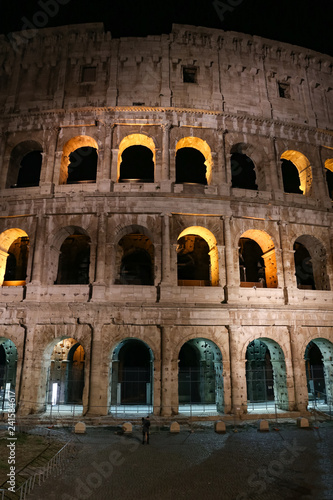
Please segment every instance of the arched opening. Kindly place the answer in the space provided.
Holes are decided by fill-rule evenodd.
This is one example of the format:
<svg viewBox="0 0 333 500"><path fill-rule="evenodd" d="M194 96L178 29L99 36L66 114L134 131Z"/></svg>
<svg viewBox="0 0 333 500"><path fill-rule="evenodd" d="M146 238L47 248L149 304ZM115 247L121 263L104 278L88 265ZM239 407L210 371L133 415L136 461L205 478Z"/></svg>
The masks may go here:
<svg viewBox="0 0 333 500"><path fill-rule="evenodd" d="M239 260L240 282L240 287L277 288L278 284L277 275L277 267L275 249L273 240L266 232L258 230L247 230L241 237L238 244L239 250Z"/></svg>
<svg viewBox="0 0 333 500"><path fill-rule="evenodd" d="M119 182L139 182L150 183L154 182L154 169L153 154L151 150L145 146L129 146L122 154L122 160L120 166L120 173Z"/></svg>
<svg viewBox="0 0 333 500"><path fill-rule="evenodd" d="M149 183L154 182L155 158L155 145L153 139L143 134L131 134L123 139L119 145L117 177L118 182L142 182Z"/></svg>
<svg viewBox="0 0 333 500"><path fill-rule="evenodd" d="M284 190L287 193L310 195L312 186L312 171L309 160L300 152L292 150L287 150L281 156L281 163L282 175Z"/></svg>
<svg viewBox="0 0 333 500"><path fill-rule="evenodd" d="M193 148L185 147L177 151L176 158L176 183L187 183L200 184L207 185L205 158L203 154L199 151Z"/></svg>
<svg viewBox="0 0 333 500"><path fill-rule="evenodd" d="M288 411L288 395L286 377L286 368L284 355L280 346L274 340L263 338L261 339L256 339L248 345L246 353L246 375L247 389L248 411L254 411L258 412L270 410L274 411L276 406L276 408L284 411Z"/></svg>
<svg viewBox="0 0 333 500"><path fill-rule="evenodd" d="M67 184L72 184L87 183L96 182L97 167L97 163L98 157L96 149L88 146L79 148L72 152L69 156L70 163L68 165L68 173Z"/></svg>
<svg viewBox="0 0 333 500"><path fill-rule="evenodd" d="M96 182L98 154L98 145L95 139L88 136L83 135L74 137L67 141L63 148L60 171L59 184L66 184L89 183Z"/></svg>
<svg viewBox="0 0 333 500"><path fill-rule="evenodd" d="M256 183L256 177L255 166L253 162L250 157L245 154L237 152L233 152L231 155L230 163L231 162L232 188L236 188L254 190L258 190L258 186Z"/></svg>
<svg viewBox="0 0 333 500"><path fill-rule="evenodd" d="M316 407L323 411L328 410L333 404L333 344L328 340L321 338L316 338L307 345L305 352L305 361L307 381L308 391L308 408Z"/></svg>
<svg viewBox="0 0 333 500"><path fill-rule="evenodd" d="M326 179L328 190L329 196L333 201L333 159L329 159L325 161Z"/></svg>
<svg viewBox="0 0 333 500"><path fill-rule="evenodd" d="M176 183L183 183L207 185L211 183L212 171L212 166L213 164L211 150L206 141L196 137L186 137L178 141L175 152L176 154Z"/></svg>
<svg viewBox="0 0 333 500"><path fill-rule="evenodd" d="M15 394L16 378L17 360L18 356L16 347L14 343L10 340L5 338L0 338L0 412L4 412L8 411L10 401L8 400Z"/></svg>
<svg viewBox="0 0 333 500"><path fill-rule="evenodd" d="M89 284L90 248L90 239L86 234L81 234L77 231L66 238L62 244L60 250L58 268L58 272L55 284Z"/></svg>
<svg viewBox="0 0 333 500"><path fill-rule="evenodd" d="M293 247L294 251L295 273L297 285L297 288L301 289L320 290L330 290L330 285L326 267L327 258L325 249L321 242L312 236L308 235L301 235L295 242Z"/></svg>
<svg viewBox="0 0 333 500"><path fill-rule="evenodd" d="M46 400L47 404L53 406L82 405L82 400L84 385L85 353L82 345L73 338L65 338L57 342L54 346L48 371L48 378L46 396Z"/></svg>
<svg viewBox="0 0 333 500"><path fill-rule="evenodd" d="M212 341L198 337L187 342L181 347L179 354L178 390L179 400L179 412L184 413L190 411L189 404L192 408L192 411L216 411L223 412L224 405L223 384L223 372L222 355L220 349Z"/></svg>
<svg viewBox="0 0 333 500"><path fill-rule="evenodd" d="M9 229L0 234L0 285L7 286L21 286L26 284L27 268L29 252L29 239L27 234L22 230L18 228L12 228L14 229Z"/></svg>
<svg viewBox="0 0 333 500"><path fill-rule="evenodd" d="M120 342L113 351L111 369L111 412L120 410L125 412L138 411L145 413L149 412L153 399L153 354L150 348L143 341L136 339L127 339ZM130 408L125 407L130 404Z"/></svg>
<svg viewBox="0 0 333 500"><path fill-rule="evenodd" d="M29 237L19 237L12 243L8 250L8 254L6 267L5 272L3 286L20 286L25 284L27 269L28 258L29 250Z"/></svg>
<svg viewBox="0 0 333 500"><path fill-rule="evenodd" d="M13 150L11 154L8 173L7 177L6 188L17 188L38 186L40 181L40 177L42 161L42 153L43 149L39 143L35 141L24 141L16 146Z"/></svg>
<svg viewBox="0 0 333 500"><path fill-rule="evenodd" d="M289 160L282 159L281 163L282 175L284 192L286 193L303 194L303 192L300 188L300 179L299 175L298 170L294 164Z"/></svg>
<svg viewBox="0 0 333 500"><path fill-rule="evenodd" d="M193 226L186 229L179 235L177 243L177 266L178 286L218 286L219 279L218 253L215 236L208 230L198 226Z"/></svg>
<svg viewBox="0 0 333 500"><path fill-rule="evenodd" d="M209 247L206 241L201 236L195 235L186 235L178 240L177 249L177 268L178 286L211 286L210 271L210 264Z"/></svg>
<svg viewBox="0 0 333 500"><path fill-rule="evenodd" d="M118 252L117 252L119 264L118 278L116 280L116 284L133 285L146 285L150 286L154 285L154 247L149 237L143 234L133 233L126 235L121 238L118 244Z"/></svg>

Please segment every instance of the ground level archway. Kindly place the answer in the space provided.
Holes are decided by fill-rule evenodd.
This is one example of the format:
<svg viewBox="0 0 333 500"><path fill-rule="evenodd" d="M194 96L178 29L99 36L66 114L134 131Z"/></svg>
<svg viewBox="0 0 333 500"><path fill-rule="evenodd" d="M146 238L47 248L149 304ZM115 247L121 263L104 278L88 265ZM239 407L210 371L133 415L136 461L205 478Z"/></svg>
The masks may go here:
<svg viewBox="0 0 333 500"><path fill-rule="evenodd" d="M14 343L10 340L6 338L0 338L0 412L8 411L9 403L9 397L15 393L16 381L17 360L18 356L16 347Z"/></svg>
<svg viewBox="0 0 333 500"><path fill-rule="evenodd" d="M308 392L308 406L310 407L328 405L333 405L333 344L329 341L323 338L316 338L309 342L305 351L305 361Z"/></svg>
<svg viewBox="0 0 333 500"><path fill-rule="evenodd" d="M215 406L215 410L223 413L224 407L224 392L222 355L220 350L216 344L210 340L203 338L196 338L188 341L181 347L178 360L179 365L178 376L178 387L179 409L180 412L186 411L186 406L203 406L202 410L205 411L205 406Z"/></svg>
<svg viewBox="0 0 333 500"><path fill-rule="evenodd" d="M265 411L275 407L280 410L288 411L288 394L286 376L286 368L284 354L281 348L275 341L265 338L256 339L249 343L246 353L246 372L247 394L248 410Z"/></svg>
<svg viewBox="0 0 333 500"><path fill-rule="evenodd" d="M85 357L85 353L81 344L73 338L64 338L55 344L51 355L50 364L48 370L46 397L46 401L47 405L55 406L64 405L82 405L82 400L84 385Z"/></svg>
<svg viewBox="0 0 333 500"><path fill-rule="evenodd" d="M138 339L125 339L118 344L115 348L112 355L111 370L111 412L116 407L121 407L126 413L126 407L142 406L146 413L146 407L152 405L153 397L153 353L149 346L144 342Z"/></svg>

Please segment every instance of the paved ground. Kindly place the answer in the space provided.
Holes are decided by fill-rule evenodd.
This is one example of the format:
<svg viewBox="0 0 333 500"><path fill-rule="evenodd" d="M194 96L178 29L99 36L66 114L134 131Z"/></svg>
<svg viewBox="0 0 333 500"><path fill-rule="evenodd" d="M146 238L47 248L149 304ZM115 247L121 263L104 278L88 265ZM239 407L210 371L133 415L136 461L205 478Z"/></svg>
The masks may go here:
<svg viewBox="0 0 333 500"><path fill-rule="evenodd" d="M258 433L256 425L248 424L235 432L231 426L223 436L213 433L212 424L203 428L183 428L180 434L174 435L166 431L152 432L149 446L142 445L140 430L135 428L132 437L117 435L113 428L88 428L86 435L77 436L78 442L77 453L64 472L59 476L48 479L41 487L37 486L28 498L32 500L195 500L203 499L242 500L248 499L257 500L333 500L333 421L319 424L317 428L307 430L297 428L294 422L279 424L279 430L273 430L273 424L270 433Z"/></svg>

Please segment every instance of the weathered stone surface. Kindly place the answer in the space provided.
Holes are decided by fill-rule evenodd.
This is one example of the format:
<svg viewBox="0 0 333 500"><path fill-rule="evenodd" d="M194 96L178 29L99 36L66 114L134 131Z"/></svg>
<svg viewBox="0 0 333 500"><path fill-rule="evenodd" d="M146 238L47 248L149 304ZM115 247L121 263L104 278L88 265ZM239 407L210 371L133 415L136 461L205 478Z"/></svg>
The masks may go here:
<svg viewBox="0 0 333 500"><path fill-rule="evenodd" d="M74 431L77 434L85 434L86 432L86 424L83 422L78 422L75 424Z"/></svg>
<svg viewBox="0 0 333 500"><path fill-rule="evenodd" d="M170 432L173 433L179 433L180 431L180 426L178 422L172 422L170 426Z"/></svg>
<svg viewBox="0 0 333 500"><path fill-rule="evenodd" d="M225 433L226 431L226 426L225 422L221 421L217 421L216 423L215 421L215 432L218 433Z"/></svg>
<svg viewBox="0 0 333 500"><path fill-rule="evenodd" d="M298 419L297 417L297 426L301 428L308 428L309 426L309 421L308 419L303 417L299 417Z"/></svg>
<svg viewBox="0 0 333 500"><path fill-rule="evenodd" d="M259 431L262 432L268 432L269 430L269 422L266 420L260 420L259 423Z"/></svg>
<svg viewBox="0 0 333 500"><path fill-rule="evenodd" d="M214 411L241 416L247 413L247 404L263 399L247 381L256 362L255 348L274 374L263 390L282 412L306 410L309 401L308 378L311 373L311 349L320 351L327 400L333 401L333 216L329 177L333 170L331 58L313 51L248 35L174 24L171 35L113 40L100 23L39 30L13 50L8 39L0 37L0 339L2 359L10 360L9 385L19 395L18 408L21 415L49 410L54 397L56 405L78 404L71 409L92 415L119 414L119 406L136 403L153 406L155 414L170 417L179 413L179 406L192 403L186 383L186 370L200 370L200 380L194 388L196 401L211 404ZM32 187L24 176L24 163L31 152L41 160L40 176ZM129 371L134 365L145 373L138 394L126 394ZM282 163L296 170L297 192L285 190ZM194 168L181 167L181 154L189 150L198 159L198 178L193 179ZM134 148L148 155L147 169L142 172L142 160L125 158ZM94 170L83 166L89 151L95 154ZM247 171L252 183L241 185ZM250 244L249 261L244 258L246 246ZM311 398L318 391L313 384Z"/></svg>
<svg viewBox="0 0 333 500"><path fill-rule="evenodd" d="M122 430L125 434L132 433L133 426L132 425L130 422L126 422L122 424Z"/></svg>

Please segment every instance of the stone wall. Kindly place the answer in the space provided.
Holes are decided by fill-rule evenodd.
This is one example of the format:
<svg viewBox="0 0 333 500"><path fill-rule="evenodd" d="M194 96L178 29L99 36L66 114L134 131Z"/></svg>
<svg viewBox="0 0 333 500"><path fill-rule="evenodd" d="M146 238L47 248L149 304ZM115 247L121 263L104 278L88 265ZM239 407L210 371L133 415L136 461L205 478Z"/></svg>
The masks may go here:
<svg viewBox="0 0 333 500"><path fill-rule="evenodd" d="M332 58L302 48L237 33L175 25L171 34L137 39L114 39L98 24L42 29L25 44L17 33L16 41L0 38L0 209L0 279L4 273L10 245L19 237L29 237L29 252L25 286L0 286L0 340L9 339L16 345L18 357L16 391L22 414L44 410L48 368L55 343L64 338L76 339L85 350L84 414L108 414L111 403L112 356L118 346L131 339L140 339L151 351L154 414L169 415L178 413L178 362L181 345L192 339L209 339L222 354L222 363L215 368L223 373L223 412L246 412L246 349L255 338L279 347L285 360L271 359L277 365L275 377L285 376L287 390L282 394L289 410L306 411L308 395L304 356L307 344L316 340L322 349L333 344L333 230L332 203L326 178L333 156L332 109ZM177 243L182 235L201 236L208 244L212 286L179 286L177 275ZM73 233L87 236L90 247L89 284L55 285L62 242ZM122 250L118 243L129 234L140 235L153 258L153 285L119 284ZM264 253L267 287L241 286L239 267L239 240L243 237L254 239ZM154 182L119 182L119 170L125 148L140 145L151 150L154 161ZM193 147L204 154L208 180L205 184L176 183L176 153L181 147ZM96 181L67 184L69 155L81 147L94 147L98 154ZM11 187L14 172L23 156L36 148L43 151L39 185L31 187ZM294 258L296 240L308 246L313 262L316 286L312 289L298 287ZM232 188L232 154L246 155L253 163L258 189ZM292 159L299 174L303 194L284 193L280 157ZM331 370L324 355L327 374ZM217 404L222 407L221 390Z"/></svg>

